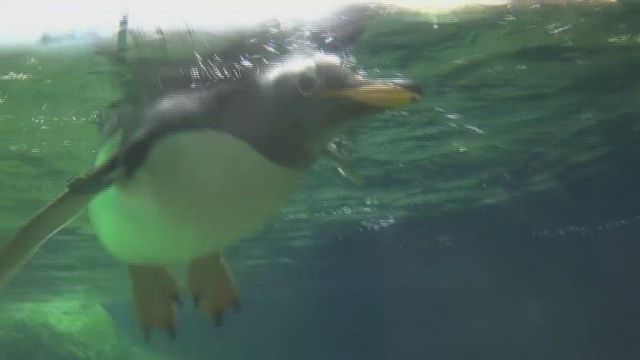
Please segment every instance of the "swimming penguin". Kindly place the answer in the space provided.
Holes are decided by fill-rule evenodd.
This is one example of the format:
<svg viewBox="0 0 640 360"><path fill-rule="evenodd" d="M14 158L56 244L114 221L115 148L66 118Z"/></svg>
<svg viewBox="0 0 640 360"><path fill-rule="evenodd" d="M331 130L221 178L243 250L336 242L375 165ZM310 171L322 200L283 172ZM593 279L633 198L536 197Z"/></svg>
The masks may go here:
<svg viewBox="0 0 640 360"><path fill-rule="evenodd" d="M239 304L238 295L220 251L237 240L249 236L270 219L302 181L305 173L324 150L328 141L340 131L364 116L386 109L406 105L419 98L420 87L408 81L370 80L343 65L339 58L321 54L287 58L259 74L213 87L176 90L152 100L139 108L132 106L119 115L119 126L114 126L98 151L95 168L86 175L75 178L61 195L35 215L0 251L0 288L4 286L46 240L86 207L99 239L109 252L128 263L139 324L146 338L152 328L160 328L175 336L177 284L166 267L175 264L188 264L187 290L204 312L220 321L224 311Z"/></svg>

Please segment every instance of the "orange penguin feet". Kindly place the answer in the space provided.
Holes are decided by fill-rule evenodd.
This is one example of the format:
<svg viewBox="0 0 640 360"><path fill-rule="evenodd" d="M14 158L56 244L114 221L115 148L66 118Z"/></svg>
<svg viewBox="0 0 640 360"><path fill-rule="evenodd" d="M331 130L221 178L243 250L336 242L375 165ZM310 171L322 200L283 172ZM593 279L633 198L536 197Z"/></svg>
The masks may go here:
<svg viewBox="0 0 640 360"><path fill-rule="evenodd" d="M231 308L241 309L238 294L228 268L220 253L216 253L199 257L191 261L188 270L188 287L191 294L193 296L195 305L201 307L204 312L215 320L216 325L220 325L222 321L223 312Z"/></svg>
<svg viewBox="0 0 640 360"><path fill-rule="evenodd" d="M129 271L132 282L133 292L138 321L146 340L148 340L151 331L154 327L167 331L171 338L176 338L176 305L180 305L177 285L173 278L165 267L153 265L137 265L129 264Z"/></svg>

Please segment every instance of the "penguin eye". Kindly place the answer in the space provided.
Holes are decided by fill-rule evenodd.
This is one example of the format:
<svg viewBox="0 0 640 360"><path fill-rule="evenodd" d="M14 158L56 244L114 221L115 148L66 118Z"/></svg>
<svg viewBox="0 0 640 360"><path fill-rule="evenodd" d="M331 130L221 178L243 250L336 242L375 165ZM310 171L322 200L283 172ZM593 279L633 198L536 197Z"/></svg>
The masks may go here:
<svg viewBox="0 0 640 360"><path fill-rule="evenodd" d="M308 74L304 74L306 75L302 75L298 78L297 85L297 89L299 93L303 96L308 97L312 96L319 92L320 88L320 85L316 77Z"/></svg>

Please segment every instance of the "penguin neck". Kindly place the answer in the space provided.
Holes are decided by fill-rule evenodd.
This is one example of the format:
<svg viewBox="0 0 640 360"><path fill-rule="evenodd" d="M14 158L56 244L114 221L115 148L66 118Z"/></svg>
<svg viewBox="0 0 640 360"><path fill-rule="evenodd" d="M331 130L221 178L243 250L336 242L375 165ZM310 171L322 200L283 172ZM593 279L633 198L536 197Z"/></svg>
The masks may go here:
<svg viewBox="0 0 640 360"><path fill-rule="evenodd" d="M300 170L304 170L309 168L317 158L319 153L315 144L309 144L305 139L293 138L285 133L281 133L276 131L272 131L266 134L252 129L230 129L229 133L234 136L246 142L263 156L273 162L285 167Z"/></svg>
<svg viewBox="0 0 640 360"><path fill-rule="evenodd" d="M215 123L215 128L244 141L252 147L263 156L276 164L289 168L300 170L308 169L318 157L322 146L317 139L310 139L301 132L293 128L286 122L280 121L279 117L287 115L270 112L268 104L258 102L249 107L243 106L228 106L226 111ZM262 99L257 95L256 98Z"/></svg>

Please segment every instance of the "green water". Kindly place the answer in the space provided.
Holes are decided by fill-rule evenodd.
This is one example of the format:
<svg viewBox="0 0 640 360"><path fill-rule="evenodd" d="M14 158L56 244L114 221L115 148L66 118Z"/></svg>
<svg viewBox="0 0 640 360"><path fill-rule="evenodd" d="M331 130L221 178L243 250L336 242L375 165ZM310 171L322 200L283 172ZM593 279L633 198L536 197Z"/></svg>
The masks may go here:
<svg viewBox="0 0 640 360"><path fill-rule="evenodd" d="M353 318L332 313L331 331L310 330L314 324L322 324L327 305L344 303L312 301L314 292L326 297L342 289L360 289L346 308L358 312L363 328L371 320L363 309L376 313L397 311L393 302L380 299L425 285L400 278L386 289L372 285L385 270L345 266L370 246L393 253L401 247L415 248L419 244L439 244L415 251L438 252L455 244L445 233L417 234L406 229L450 222L453 229L467 227L460 214L507 209L525 199L541 207L511 217L526 224L532 214L560 212L537 203L573 184L596 178L606 183L603 188L626 187L620 193L636 194L639 185L620 179L637 163L640 138L640 15L612 3L484 8L475 8L439 16L401 12L370 22L352 52L360 65L372 76L407 76L424 86L424 101L403 110L386 113L344 136L354 150L350 165L365 181L357 187L339 175L329 161L321 161L314 168L305 187L282 212L279 218L256 236L230 250L229 259L251 310L233 317L214 334L215 350L210 350L206 336L189 336L204 325L188 315L177 344L165 342L159 334L152 345L143 345L127 310L130 300L126 268L103 251L93 235L85 214L49 242L2 295L5 338L0 340L0 359L18 359L30 354L32 359L203 358L212 353L221 358L285 358L386 359L561 359L608 358L605 344L600 352L578 351L581 342L558 331L559 343L567 343L574 352L540 350L546 343L518 342L492 327L484 343L512 346L521 352L500 352L470 340L466 352L424 344L418 328L399 323L385 331L386 324L374 323L378 330L361 330ZM95 123L99 112L123 93L109 73L109 64L86 45L49 47L6 48L0 51L0 239L7 239L20 224L63 189L68 179L89 169L98 139ZM613 227L627 229L637 222L638 207L621 197L592 208L594 223L580 223L582 233L592 233L609 221L626 221ZM274 308L297 315L276 320L277 329L265 330L262 302L288 305ZM439 269L424 268L423 256L392 257L399 267L415 266L415 276ZM286 343L287 337L312 338L323 335L324 350ZM548 221L534 231L551 233L576 224ZM314 287L315 271L328 263L345 267L329 269ZM106 341L73 339L76 332L97 334ZM474 311L457 312L475 324L483 321ZM495 218L484 219L496 229L506 226L497 211ZM338 245L344 238L362 246L360 250ZM271 344L279 344L277 352L260 340L268 330ZM616 358L638 358L637 346ZM581 330L581 318L576 318L569 328ZM351 283L344 279L354 273L361 277ZM412 304L414 314L421 314L421 304ZM392 274L396 264L382 261ZM452 268L439 268L444 278ZM463 334L472 325L459 325ZM625 327L621 336L634 334ZM258 342L268 350L250 346ZM337 328L354 329L345 334ZM99 351L64 349L74 347ZM344 317L353 323L340 324ZM385 351L374 350L385 344Z"/></svg>

